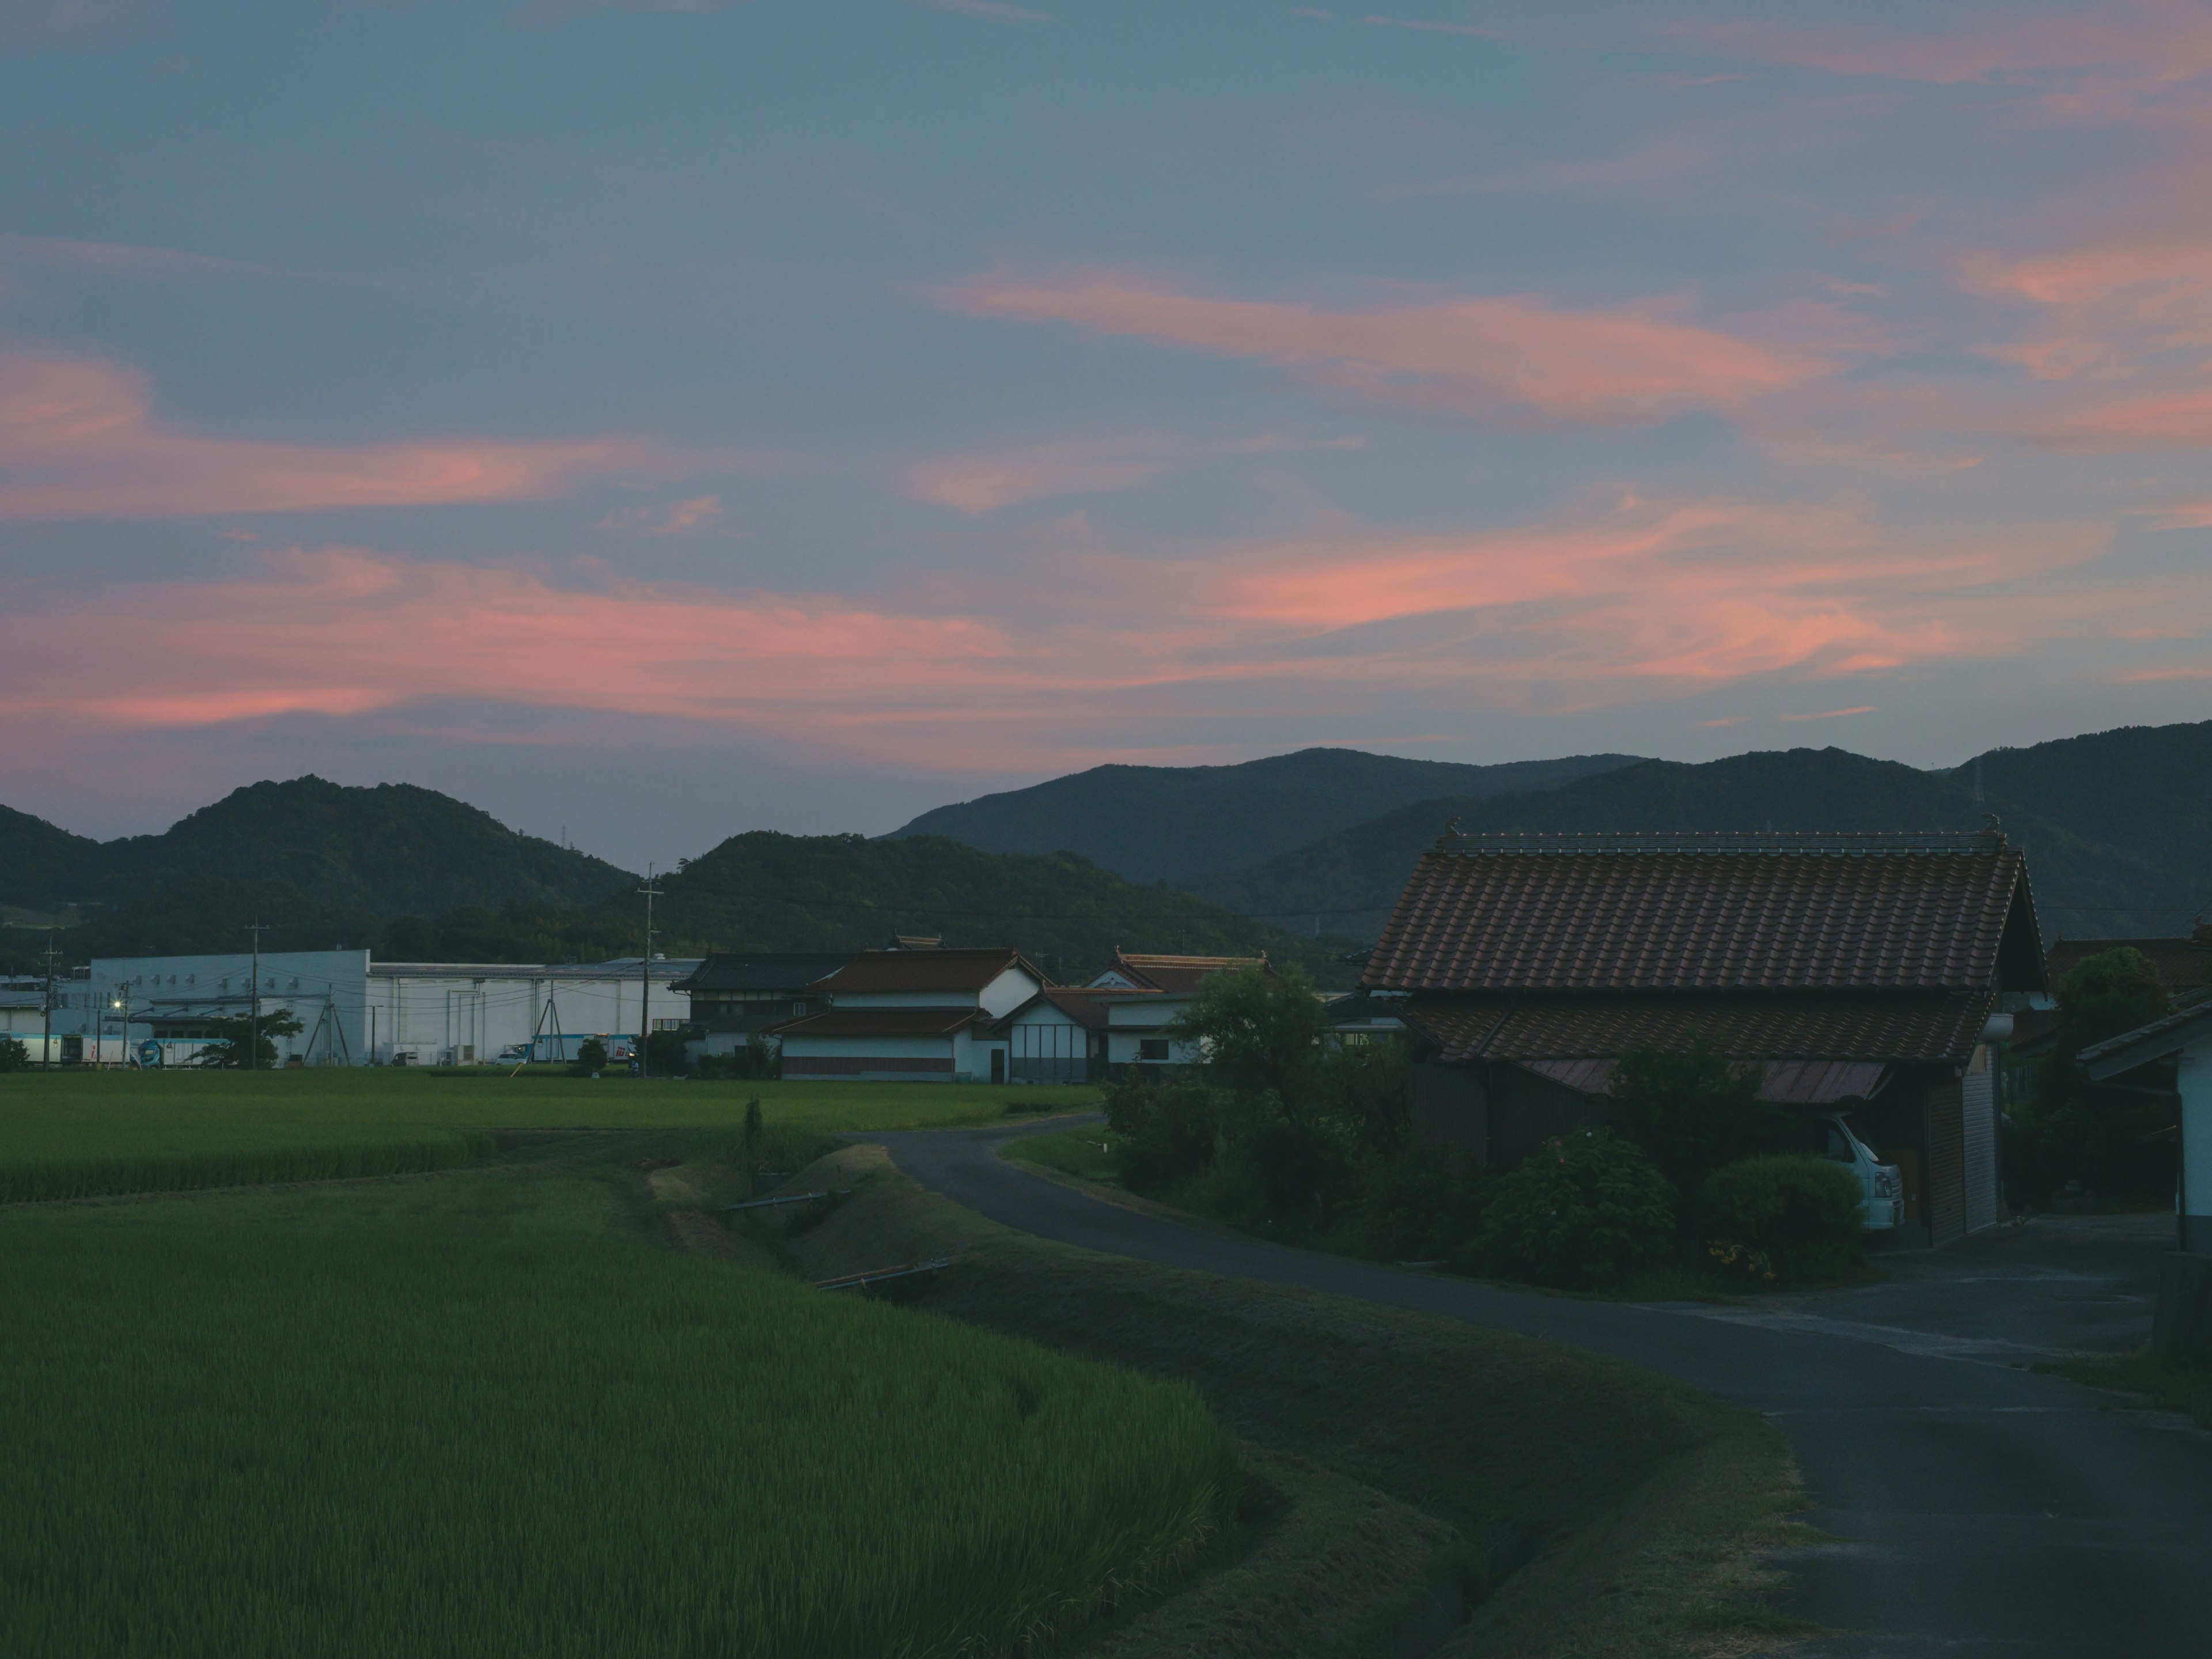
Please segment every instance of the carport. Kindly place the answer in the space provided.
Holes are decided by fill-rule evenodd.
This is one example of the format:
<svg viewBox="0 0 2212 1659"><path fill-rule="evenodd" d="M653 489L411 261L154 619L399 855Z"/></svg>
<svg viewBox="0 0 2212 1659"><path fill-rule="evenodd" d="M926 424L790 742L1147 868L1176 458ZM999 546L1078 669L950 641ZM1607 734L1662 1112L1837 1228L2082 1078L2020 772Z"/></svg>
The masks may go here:
<svg viewBox="0 0 2212 1659"><path fill-rule="evenodd" d="M2177 1197L2177 1249L2162 1262L2153 1340L2160 1351L2170 1356L2212 1357L2212 1003L2202 1003L2080 1051L2075 1060L2088 1080L2100 1083L2151 1066L2173 1066L2173 1087L2180 1103L2179 1184Z"/></svg>

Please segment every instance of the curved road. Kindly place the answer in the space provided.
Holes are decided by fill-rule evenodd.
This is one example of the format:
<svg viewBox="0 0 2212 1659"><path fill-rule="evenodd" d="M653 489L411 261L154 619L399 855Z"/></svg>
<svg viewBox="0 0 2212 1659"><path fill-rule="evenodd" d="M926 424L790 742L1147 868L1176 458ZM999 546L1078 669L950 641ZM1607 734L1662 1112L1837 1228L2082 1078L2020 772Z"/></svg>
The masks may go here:
<svg viewBox="0 0 2212 1659"><path fill-rule="evenodd" d="M2155 1259L2154 1235L2124 1241L2126 1270L2027 1256L2013 1240L1910 1259L1914 1283L1881 1303L1844 1291L1762 1310L1620 1304L1548 1297L1225 1236L1110 1204L1034 1174L998 1156L1006 1139L1067 1127L1067 1119L1038 1126L873 1134L911 1178L992 1218L1048 1239L1167 1265L1365 1299L1568 1343L1648 1366L1769 1417L1790 1439L1816 1508L1807 1518L1842 1541L1794 1553L1792 1611L1839 1632L1809 1650L1824 1656L2212 1654L2212 1437L2167 1414L2110 1409L2110 1396L2017 1368L2021 1356L2051 1348L2050 1310L2075 1304L2106 1338L2142 1324L2142 1258Z"/></svg>

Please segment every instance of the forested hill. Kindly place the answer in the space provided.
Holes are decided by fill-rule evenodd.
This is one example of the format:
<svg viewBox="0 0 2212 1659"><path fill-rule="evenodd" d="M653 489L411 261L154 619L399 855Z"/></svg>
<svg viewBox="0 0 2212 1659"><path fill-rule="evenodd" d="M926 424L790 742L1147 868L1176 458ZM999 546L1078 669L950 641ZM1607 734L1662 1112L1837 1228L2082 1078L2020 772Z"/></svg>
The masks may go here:
<svg viewBox="0 0 2212 1659"><path fill-rule="evenodd" d="M2212 878L2201 854L2212 831L2212 789L2181 790L2164 799L2156 828L2136 823L2142 795L2129 785L2127 767L2104 765L2092 739L2087 751L2057 744L1984 756L1978 801L1972 762L1952 772L1926 772L1832 749L1756 753L1698 765L1650 761L1548 791L1485 799L1443 798L1398 810L1247 870L1194 880L1193 890L1220 904L1295 927L1316 918L1324 928L1367 939L1378 932L1413 864L1455 816L1468 833L1517 830L1821 830L1981 828L1994 811L2015 844L2026 848L2039 919L2046 939L2183 930L2197 909L2212 901ZM2186 754L2212 738L2212 727L2176 727L2174 745ZM2069 771L2102 780L2095 794L2058 781Z"/></svg>
<svg viewBox="0 0 2212 1659"><path fill-rule="evenodd" d="M1034 855L986 853L939 836L874 841L858 836L799 836L753 831L732 837L665 879L656 919L667 931L658 947L673 954L703 950L803 951L878 948L896 933L941 935L947 945L1017 945L1057 981L1079 982L1110 962L1114 949L1201 954L1268 954L1277 963L1298 963L1323 984L1348 986L1356 971L1336 961L1346 941L1304 937L1246 918L1162 884L1137 885L1069 853ZM595 914L638 926L636 901L626 900Z"/></svg>
<svg viewBox="0 0 2212 1659"><path fill-rule="evenodd" d="M1109 765L927 812L893 833L894 837L939 835L988 852L1042 854L1068 850L1132 880L1187 883L1193 875L1250 866L1406 804L1446 796L1470 799L1550 788L1634 763L1632 756L1601 755L1485 766L1403 758L1339 748L1316 748L1233 765L1181 768Z"/></svg>
<svg viewBox="0 0 2212 1659"><path fill-rule="evenodd" d="M245 787L158 834L94 843L16 812L0 821L0 902L29 906L93 902L111 908L153 897L182 883L240 881L287 884L330 911L385 915L507 902L580 905L635 884L634 878L605 861L508 829L488 813L439 793L408 785L349 787L307 776Z"/></svg>

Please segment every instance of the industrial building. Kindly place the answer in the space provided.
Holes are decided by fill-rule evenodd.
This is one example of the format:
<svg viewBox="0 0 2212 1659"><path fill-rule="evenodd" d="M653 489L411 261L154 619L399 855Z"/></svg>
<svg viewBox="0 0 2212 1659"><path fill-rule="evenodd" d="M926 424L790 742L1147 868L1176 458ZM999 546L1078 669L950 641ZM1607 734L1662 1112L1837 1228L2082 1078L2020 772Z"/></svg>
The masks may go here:
<svg viewBox="0 0 2212 1659"><path fill-rule="evenodd" d="M622 958L594 963L428 963L374 961L365 950L260 954L258 1001L264 1014L289 1011L301 1029L274 1040L280 1065L472 1064L505 1058L569 1059L586 1038L601 1037L615 1058L625 1058L640 1030L681 1030L690 1020L690 996L674 987L699 966L695 958ZM52 1025L60 1057L112 1064L188 1065L211 1038L210 1022L244 1018L255 1005L255 957L241 952L205 956L99 958L58 987Z"/></svg>

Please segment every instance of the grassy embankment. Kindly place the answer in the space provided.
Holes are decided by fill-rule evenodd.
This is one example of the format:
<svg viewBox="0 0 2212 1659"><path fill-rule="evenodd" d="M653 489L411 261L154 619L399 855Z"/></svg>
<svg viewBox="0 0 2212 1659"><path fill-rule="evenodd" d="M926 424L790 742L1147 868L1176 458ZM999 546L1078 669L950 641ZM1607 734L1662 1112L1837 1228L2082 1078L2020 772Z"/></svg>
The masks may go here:
<svg viewBox="0 0 2212 1659"><path fill-rule="evenodd" d="M0 1651L34 1659L76 1654L912 1655L1000 1652L1141 1593L1212 1546L1236 1477L1225 1440L1196 1393L969 1328L824 1294L775 1273L653 1249L638 1153L693 1158L730 1139L720 1131L596 1137L430 1178L18 1207L0 1212L0 1415L10 1426L0 1473Z"/></svg>
<svg viewBox="0 0 2212 1659"><path fill-rule="evenodd" d="M2212 1429L2212 1364L2191 1364L2163 1360L2147 1346L2124 1354L2081 1356L2036 1367L2089 1385L2139 1395L2147 1407L2179 1412L2190 1415L2200 1427Z"/></svg>
<svg viewBox="0 0 2212 1659"><path fill-rule="evenodd" d="M1093 1636L1076 1650L1085 1659L1200 1653L1223 1659L1408 1653L1621 1659L1756 1652L1806 1628L1771 1611L1769 1551L1807 1540L1785 1444L1770 1425L1633 1367L1552 1344L1366 1304L1192 1273L1057 1246L1000 1227L913 1186L876 1147L856 1146L794 1175L792 1188L851 1188L853 1196L824 1215L755 1214L743 1230L811 1275L955 1255L953 1270L912 1291L919 1307L1195 1387L1239 1439L1248 1481L1242 1552L1174 1595ZM1066 1163L1080 1165L1085 1133L1062 1135Z"/></svg>
<svg viewBox="0 0 2212 1659"><path fill-rule="evenodd" d="M517 1076L488 1066L466 1073L416 1073L402 1068L225 1073L192 1071L33 1073L0 1077L0 1203L399 1173L461 1166L484 1155L495 1129L737 1127L756 1097L772 1125L817 1131L935 1127L991 1121L1014 1109L1093 1105L1096 1091L862 1083L705 1082L573 1079L550 1068Z"/></svg>

